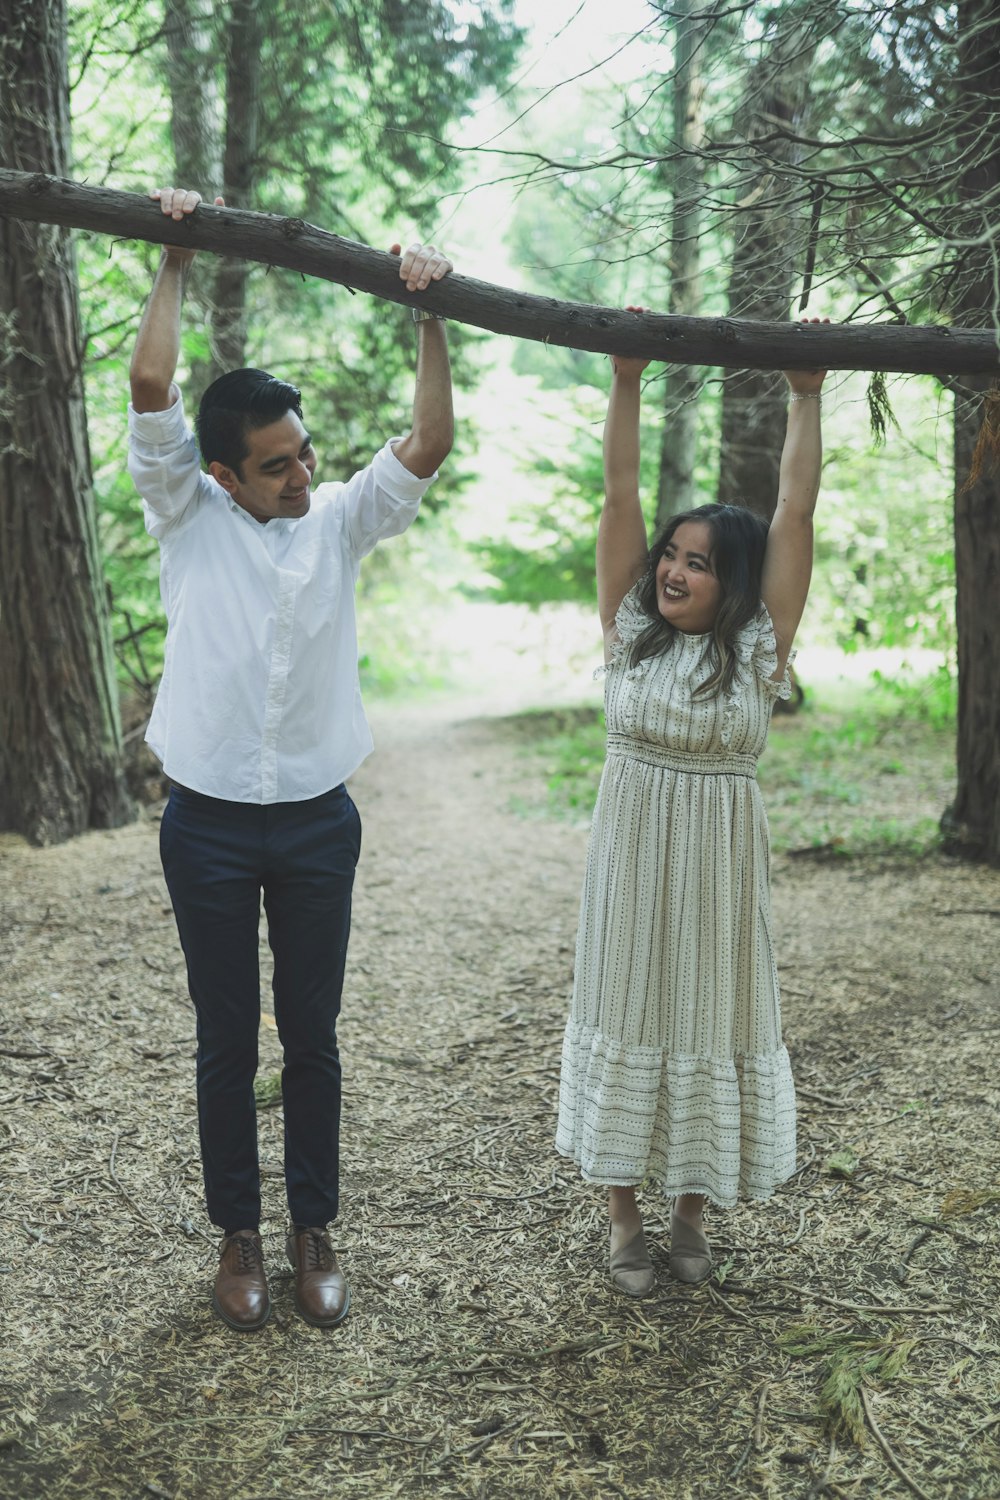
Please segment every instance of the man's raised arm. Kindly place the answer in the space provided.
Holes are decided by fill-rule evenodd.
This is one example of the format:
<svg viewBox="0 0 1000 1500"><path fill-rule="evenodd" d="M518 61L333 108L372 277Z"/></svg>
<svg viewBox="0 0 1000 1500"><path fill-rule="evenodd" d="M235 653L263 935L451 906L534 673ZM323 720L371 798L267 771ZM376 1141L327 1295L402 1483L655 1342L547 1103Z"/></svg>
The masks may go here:
<svg viewBox="0 0 1000 1500"><path fill-rule="evenodd" d="M418 322L418 352L412 428L409 434L394 446L395 457L412 473L421 479L431 477L451 450L454 438L454 419L451 376L444 322L425 314ZM433 281L440 281L452 268L452 262L432 246L411 245L402 256L400 274L409 291L422 291ZM390 253L400 254L400 245L393 245Z"/></svg>
<svg viewBox="0 0 1000 1500"><path fill-rule="evenodd" d="M185 282L195 252L173 247L164 247L150 297L142 317L130 366L130 384L132 405L137 412L163 411L173 405L179 394L173 379L178 359L180 343L180 322ZM200 193L174 188L154 189L149 196L159 200L164 214L179 222L194 211L202 200ZM217 198L215 203L221 206L224 200Z"/></svg>

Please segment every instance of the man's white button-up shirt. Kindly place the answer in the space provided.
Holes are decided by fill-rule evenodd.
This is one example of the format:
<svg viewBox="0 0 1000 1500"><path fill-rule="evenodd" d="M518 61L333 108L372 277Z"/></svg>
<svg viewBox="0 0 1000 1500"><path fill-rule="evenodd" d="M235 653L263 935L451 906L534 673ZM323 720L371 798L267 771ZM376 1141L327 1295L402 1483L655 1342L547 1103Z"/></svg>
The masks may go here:
<svg viewBox="0 0 1000 1500"><path fill-rule="evenodd" d="M430 479L418 479L399 462L388 442L369 466L347 482L313 487L310 510L302 518L256 522L202 467L179 400L167 411L144 413L129 409L129 469L143 501L146 529L160 544L160 587L168 623L164 670L146 737L171 780L211 797L260 805L318 797L350 776L373 747L362 704L358 674L354 591L361 559L382 539L403 532L413 520Z"/></svg>

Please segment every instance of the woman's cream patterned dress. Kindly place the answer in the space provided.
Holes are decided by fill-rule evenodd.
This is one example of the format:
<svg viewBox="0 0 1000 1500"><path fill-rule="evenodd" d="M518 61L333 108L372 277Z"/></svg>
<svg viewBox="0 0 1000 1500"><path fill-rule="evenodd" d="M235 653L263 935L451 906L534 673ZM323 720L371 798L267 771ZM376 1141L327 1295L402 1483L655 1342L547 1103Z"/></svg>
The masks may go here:
<svg viewBox="0 0 1000 1500"><path fill-rule="evenodd" d="M789 696L789 681L771 682L777 663L773 627L764 605L737 639L737 675L729 695L694 698L693 690L708 674L705 636L677 635L667 652L629 666L630 645L647 623L632 589L617 613L619 638L606 677L607 759L594 812L577 941L574 994L563 1046L557 1150L576 1161L587 1181L626 1186L651 1178L667 1194L698 1193L727 1208L741 1197L765 1199L795 1168L795 1098L788 1055L781 1038L779 990L771 939L767 821L755 775L775 698Z"/></svg>

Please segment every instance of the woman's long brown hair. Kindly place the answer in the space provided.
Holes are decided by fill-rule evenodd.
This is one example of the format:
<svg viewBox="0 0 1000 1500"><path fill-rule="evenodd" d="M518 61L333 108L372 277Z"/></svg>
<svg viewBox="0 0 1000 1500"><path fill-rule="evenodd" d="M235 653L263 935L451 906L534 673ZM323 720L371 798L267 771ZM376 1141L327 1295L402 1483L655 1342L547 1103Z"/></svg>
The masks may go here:
<svg viewBox="0 0 1000 1500"><path fill-rule="evenodd" d="M737 667L735 643L738 632L752 620L760 606L761 582L769 523L747 507L709 504L672 517L650 547L649 566L639 585L638 604L650 621L632 644L629 663L634 666L646 658L669 650L678 632L658 611L656 569L678 526L690 521L708 525L711 535L710 566L721 587L721 604L706 645L706 659L712 667L708 676L695 690L697 695L726 694L730 690Z"/></svg>

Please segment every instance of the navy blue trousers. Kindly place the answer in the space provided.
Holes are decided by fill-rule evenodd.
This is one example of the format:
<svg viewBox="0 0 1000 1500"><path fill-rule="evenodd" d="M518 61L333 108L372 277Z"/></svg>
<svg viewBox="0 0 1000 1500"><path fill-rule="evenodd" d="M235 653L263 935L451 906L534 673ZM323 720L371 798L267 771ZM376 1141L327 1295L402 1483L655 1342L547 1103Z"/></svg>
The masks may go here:
<svg viewBox="0 0 1000 1500"><path fill-rule="evenodd" d="M274 964L274 1014L283 1051L282 1090L286 1189L292 1223L322 1226L337 1217L341 1072L336 1032L349 934L353 880L360 849L361 825L354 803L342 785L315 799L264 806L223 801L174 786L160 825L161 858L187 966L189 988L197 1019L197 1090L200 1139L208 1215L224 1229L257 1228L261 1209L254 1080L258 1064L260 1001L258 938L261 891Z"/></svg>

